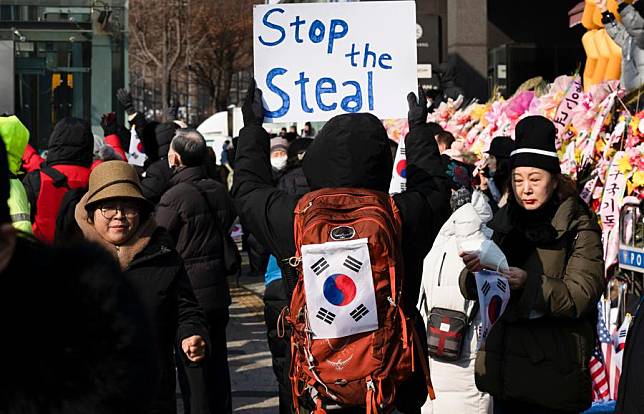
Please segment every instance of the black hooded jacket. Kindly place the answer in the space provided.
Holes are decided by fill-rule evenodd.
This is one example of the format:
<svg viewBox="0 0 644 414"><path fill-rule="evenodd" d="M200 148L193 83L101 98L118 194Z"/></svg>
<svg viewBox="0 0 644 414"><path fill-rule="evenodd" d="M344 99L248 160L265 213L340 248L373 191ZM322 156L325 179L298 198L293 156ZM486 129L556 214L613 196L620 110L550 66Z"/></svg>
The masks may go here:
<svg viewBox="0 0 644 414"><path fill-rule="evenodd" d="M165 122L156 125L154 129L155 143L154 148L146 148L146 151L157 151L154 155L149 157L154 161L148 166L141 179L141 186L143 194L150 202L156 204L168 187L169 180L172 174L167 158L171 142L178 127L174 122Z"/></svg>
<svg viewBox="0 0 644 414"><path fill-rule="evenodd" d="M76 165L87 167L91 166L93 159L93 149L94 141L90 126L88 122L77 118L67 117L56 124L48 143L47 163L51 166L59 164Z"/></svg>

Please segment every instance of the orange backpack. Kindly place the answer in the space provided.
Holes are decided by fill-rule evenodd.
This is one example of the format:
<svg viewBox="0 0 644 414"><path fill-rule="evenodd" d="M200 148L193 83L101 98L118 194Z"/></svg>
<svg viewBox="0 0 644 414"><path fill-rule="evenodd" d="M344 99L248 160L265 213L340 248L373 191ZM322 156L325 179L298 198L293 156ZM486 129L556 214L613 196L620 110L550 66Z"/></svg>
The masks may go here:
<svg viewBox="0 0 644 414"><path fill-rule="evenodd" d="M426 361L419 349L421 343L411 320L405 315L401 302L401 291L403 287L403 262L401 250L401 221L399 212L392 198L381 192L351 188L320 189L302 196L295 210L295 234L296 256L290 259L290 265L298 269L299 275L286 318L292 329L290 377L295 408L299 406L298 398L308 394L316 404L316 413L324 413L328 405L351 406L364 406L367 413L389 412L394 408L396 388L414 372L414 351L419 352L430 398L434 398Z"/></svg>

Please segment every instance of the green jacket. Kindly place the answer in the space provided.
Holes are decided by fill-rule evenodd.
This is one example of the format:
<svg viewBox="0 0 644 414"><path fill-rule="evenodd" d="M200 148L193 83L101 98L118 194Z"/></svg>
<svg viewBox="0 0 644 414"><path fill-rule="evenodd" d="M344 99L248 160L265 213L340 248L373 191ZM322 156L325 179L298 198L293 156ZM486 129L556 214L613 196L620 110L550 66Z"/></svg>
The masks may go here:
<svg viewBox="0 0 644 414"><path fill-rule="evenodd" d="M596 305L605 287L603 272L603 253L600 230L595 217L578 197L570 197L559 206L551 222L558 235L551 245L536 247L523 263L510 263L528 272L528 279L523 289L513 291L506 311L492 329L476 358L475 377L478 388L497 398L525 402L555 409L581 412L591 405L591 379L588 365L595 342L596 332ZM490 225L494 230L493 240L505 251L504 241L512 229L506 206L497 212ZM472 275L464 271L461 275L460 284L463 295L470 299L477 299L475 283Z"/></svg>
<svg viewBox="0 0 644 414"><path fill-rule="evenodd" d="M32 233L32 226L30 220L30 206L24 186L16 177L19 172L22 160L21 159L29 140L29 132L27 129L16 116L10 116L8 117L0 117L0 135L6 146L9 170L12 177L10 181L10 196L8 202L11 217L15 228L28 233Z"/></svg>

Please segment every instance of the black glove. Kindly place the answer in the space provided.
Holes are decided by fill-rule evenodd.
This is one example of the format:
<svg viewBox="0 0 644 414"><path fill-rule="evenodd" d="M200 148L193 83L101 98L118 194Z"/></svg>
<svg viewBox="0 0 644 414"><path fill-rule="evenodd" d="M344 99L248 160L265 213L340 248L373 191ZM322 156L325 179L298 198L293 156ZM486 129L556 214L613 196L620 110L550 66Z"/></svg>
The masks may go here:
<svg viewBox="0 0 644 414"><path fill-rule="evenodd" d="M242 106L242 112L244 124L245 126L254 124L257 125L262 126L264 117L264 110L262 102L262 91L258 88L256 88L256 83L254 79L251 79L245 100Z"/></svg>
<svg viewBox="0 0 644 414"><path fill-rule="evenodd" d="M116 94L118 101L122 104L128 115L132 115L136 112L132 100L132 96L125 88L121 88L117 90Z"/></svg>
<svg viewBox="0 0 644 414"><path fill-rule="evenodd" d="M104 136L115 134L117 129L116 116L115 112L112 112L104 114L103 113L100 124L104 131Z"/></svg>
<svg viewBox="0 0 644 414"><path fill-rule="evenodd" d="M410 92L407 96L408 106L409 106L408 117L409 128L421 125L425 125L427 121L428 112L426 95L420 86L418 93L419 98L418 100L414 92Z"/></svg>
<svg viewBox="0 0 644 414"><path fill-rule="evenodd" d="M609 11L605 11L601 13L601 22L605 25L611 23L615 21L615 16Z"/></svg>
<svg viewBox="0 0 644 414"><path fill-rule="evenodd" d="M617 11L621 14L624 9L631 4L621 1L618 5ZM637 4L636 2L635 4Z"/></svg>

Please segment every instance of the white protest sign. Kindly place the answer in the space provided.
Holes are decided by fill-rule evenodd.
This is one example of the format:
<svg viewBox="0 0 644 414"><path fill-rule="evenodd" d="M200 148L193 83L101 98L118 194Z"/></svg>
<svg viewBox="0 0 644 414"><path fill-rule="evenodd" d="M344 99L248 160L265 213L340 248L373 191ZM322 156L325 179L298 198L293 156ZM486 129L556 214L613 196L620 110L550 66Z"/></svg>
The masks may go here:
<svg viewBox="0 0 644 414"><path fill-rule="evenodd" d="M380 118L406 118L408 109L405 95L417 89L415 2L411 1L384 1L380 2L325 3L256 5L253 12L254 40L254 75L258 86L263 92L266 122L325 121L340 113L369 112Z"/></svg>

